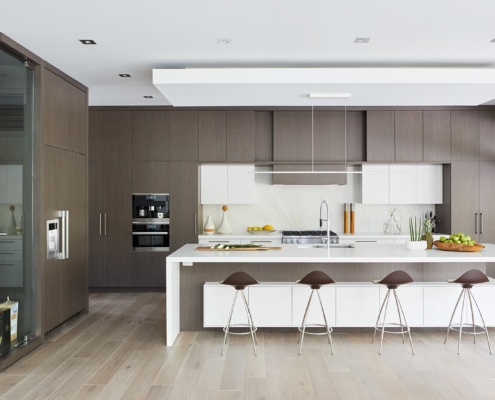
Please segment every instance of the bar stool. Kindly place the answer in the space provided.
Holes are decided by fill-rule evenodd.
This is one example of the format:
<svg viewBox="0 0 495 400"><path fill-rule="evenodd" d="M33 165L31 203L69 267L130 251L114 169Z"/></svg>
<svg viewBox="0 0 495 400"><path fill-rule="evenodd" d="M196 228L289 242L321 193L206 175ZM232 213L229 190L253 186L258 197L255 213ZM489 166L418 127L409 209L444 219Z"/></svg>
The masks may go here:
<svg viewBox="0 0 495 400"><path fill-rule="evenodd" d="M462 285L462 290L455 307L450 320L444 343L445 345L451 329L459 332L458 347L458 353L460 356L461 335L462 337L463 328L466 328L465 333L473 335L474 343L476 343L476 335L485 333L486 334L490 355L492 353L488 331L479 307L471 291L474 284L484 283L489 281L488 277L483 272L473 269L465 273L455 280L447 279L447 282L452 283L458 283ZM453 319L461 298L463 299L462 304L460 322L459 324L452 324ZM464 306L466 303L466 314L468 314L469 310L467 306L466 297L468 298L470 309L472 323L463 323L464 310ZM475 304L481 319L483 326L476 325L474 320L473 303ZM466 329L472 327L472 331Z"/></svg>
<svg viewBox="0 0 495 400"><path fill-rule="evenodd" d="M328 324L322 301L320 295L319 290L323 285L336 283L328 275L321 271L312 271L296 283L309 285L312 290L306 308L301 326L298 328L301 333L299 341L300 343L299 355L301 356L304 337L305 333L313 335L328 335L328 340L331 347L331 353L333 356L333 345L331 337L331 333L333 330ZM310 305L315 291L317 293L321 308L325 324L313 324L307 325L306 322ZM320 327L325 327L325 332L306 332L307 327L311 328Z"/></svg>
<svg viewBox="0 0 495 400"><path fill-rule="evenodd" d="M376 284L382 284L387 286L388 290L381 307L375 326L372 342L373 344L377 331L381 331L381 338L379 354L382 355L383 338L385 333L401 334L403 345L404 343L404 333L408 333L413 356L415 354L409 327L406 320L402 307L397 294L396 290L400 285L414 282L410 275L403 271L397 270L388 275L380 281L376 280L371 281ZM399 318L399 323L386 323L386 316L390 295L393 292ZM390 329L396 326L400 330L385 330L387 324ZM380 318L383 311L383 318L381 323Z"/></svg>
<svg viewBox="0 0 495 400"><path fill-rule="evenodd" d="M228 319L227 325L223 329L225 333L224 337L224 341L221 354L223 356L228 334L242 335L251 334L253 342L254 354L257 355L256 347L257 345L257 341L256 334L257 328L254 324L249 307L244 294L244 289L248 286L260 283L245 272L240 271L232 274L220 283L226 285L233 286L236 290ZM232 317L237 298L239 293L241 293L248 321L248 324L231 324ZM245 332L231 332L229 328L238 328L249 327L249 331Z"/></svg>

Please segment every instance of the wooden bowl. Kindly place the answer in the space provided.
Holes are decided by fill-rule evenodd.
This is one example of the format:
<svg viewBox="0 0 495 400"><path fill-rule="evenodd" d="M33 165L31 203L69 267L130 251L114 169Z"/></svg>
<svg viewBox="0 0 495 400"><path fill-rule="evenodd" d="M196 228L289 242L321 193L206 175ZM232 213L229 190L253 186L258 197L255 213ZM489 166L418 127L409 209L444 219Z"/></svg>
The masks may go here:
<svg viewBox="0 0 495 400"><path fill-rule="evenodd" d="M433 242L434 246L441 250L449 251L470 252L477 252L482 250L485 246L481 244L467 245L456 243L446 243L438 240Z"/></svg>

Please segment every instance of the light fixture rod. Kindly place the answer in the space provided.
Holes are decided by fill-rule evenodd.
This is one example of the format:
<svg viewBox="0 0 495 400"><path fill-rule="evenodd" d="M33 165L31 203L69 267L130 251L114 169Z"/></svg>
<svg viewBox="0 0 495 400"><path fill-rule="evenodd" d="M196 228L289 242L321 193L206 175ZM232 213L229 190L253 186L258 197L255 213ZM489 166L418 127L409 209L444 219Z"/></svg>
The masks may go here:
<svg viewBox="0 0 495 400"><path fill-rule="evenodd" d="M348 98L352 97L350 93L310 93L309 96L312 99L330 99L334 98L335 99Z"/></svg>

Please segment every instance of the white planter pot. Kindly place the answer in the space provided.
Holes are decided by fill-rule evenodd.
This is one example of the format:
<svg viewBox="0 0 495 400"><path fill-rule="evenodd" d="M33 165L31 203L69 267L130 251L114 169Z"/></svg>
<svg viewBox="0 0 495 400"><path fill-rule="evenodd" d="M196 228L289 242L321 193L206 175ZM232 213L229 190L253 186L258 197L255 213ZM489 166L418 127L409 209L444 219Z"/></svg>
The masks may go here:
<svg viewBox="0 0 495 400"><path fill-rule="evenodd" d="M426 240L418 241L414 241L408 240L405 245L407 250L416 251L426 250L427 248L427 242Z"/></svg>

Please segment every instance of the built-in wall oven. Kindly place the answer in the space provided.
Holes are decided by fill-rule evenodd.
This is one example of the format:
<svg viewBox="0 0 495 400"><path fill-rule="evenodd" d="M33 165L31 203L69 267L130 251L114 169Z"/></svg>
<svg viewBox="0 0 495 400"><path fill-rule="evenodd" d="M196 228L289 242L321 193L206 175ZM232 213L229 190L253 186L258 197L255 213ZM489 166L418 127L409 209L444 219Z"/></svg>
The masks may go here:
<svg viewBox="0 0 495 400"><path fill-rule="evenodd" d="M132 233L133 251L145 252L150 251L159 251L168 252L170 248L170 229L169 194L133 194L133 212Z"/></svg>

